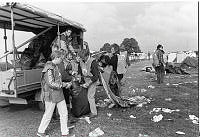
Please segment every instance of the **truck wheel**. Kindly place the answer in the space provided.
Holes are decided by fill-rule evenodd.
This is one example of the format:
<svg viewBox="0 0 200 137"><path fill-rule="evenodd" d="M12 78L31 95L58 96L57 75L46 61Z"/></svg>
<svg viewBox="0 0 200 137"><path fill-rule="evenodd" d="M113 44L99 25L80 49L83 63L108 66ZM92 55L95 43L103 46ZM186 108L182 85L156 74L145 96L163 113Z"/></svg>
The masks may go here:
<svg viewBox="0 0 200 137"><path fill-rule="evenodd" d="M38 101L38 106L39 110L45 111L45 105L42 101Z"/></svg>

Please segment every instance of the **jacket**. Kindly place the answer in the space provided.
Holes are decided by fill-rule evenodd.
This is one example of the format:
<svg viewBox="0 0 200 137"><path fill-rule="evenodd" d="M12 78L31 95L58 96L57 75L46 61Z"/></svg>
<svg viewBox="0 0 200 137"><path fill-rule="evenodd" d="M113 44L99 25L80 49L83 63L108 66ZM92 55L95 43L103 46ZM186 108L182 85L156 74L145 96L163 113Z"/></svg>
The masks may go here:
<svg viewBox="0 0 200 137"><path fill-rule="evenodd" d="M57 103L64 100L64 97L62 87L62 81L61 74L57 66L51 62L50 61L46 63L44 68L42 72L41 80L42 92L42 97L43 101L51 102L56 103Z"/></svg>

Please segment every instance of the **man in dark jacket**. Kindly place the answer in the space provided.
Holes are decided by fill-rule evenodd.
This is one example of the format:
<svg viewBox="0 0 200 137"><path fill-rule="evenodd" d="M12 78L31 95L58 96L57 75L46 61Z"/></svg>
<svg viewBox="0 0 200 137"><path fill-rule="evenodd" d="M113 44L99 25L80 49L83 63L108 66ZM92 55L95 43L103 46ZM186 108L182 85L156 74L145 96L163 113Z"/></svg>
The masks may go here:
<svg viewBox="0 0 200 137"><path fill-rule="evenodd" d="M157 74L157 80L158 84L160 84L164 82L165 68L165 63L163 57L164 51L163 50L163 46L159 44L157 47L156 54L159 62L158 65L155 66L155 70Z"/></svg>

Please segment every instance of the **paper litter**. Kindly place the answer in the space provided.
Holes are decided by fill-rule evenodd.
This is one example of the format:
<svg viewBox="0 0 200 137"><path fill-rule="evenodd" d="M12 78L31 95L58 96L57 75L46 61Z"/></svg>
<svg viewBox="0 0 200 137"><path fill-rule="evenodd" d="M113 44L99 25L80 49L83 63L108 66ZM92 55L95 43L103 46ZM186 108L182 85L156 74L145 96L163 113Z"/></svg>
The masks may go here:
<svg viewBox="0 0 200 137"><path fill-rule="evenodd" d="M197 124L199 124L199 118L194 115L189 115L189 119L192 120L192 123Z"/></svg>
<svg viewBox="0 0 200 137"><path fill-rule="evenodd" d="M158 122L162 120L163 116L162 114L158 115L153 116L152 121L154 122Z"/></svg>
<svg viewBox="0 0 200 137"><path fill-rule="evenodd" d="M156 86L149 85L148 88L150 88L154 89L155 87Z"/></svg>
<svg viewBox="0 0 200 137"><path fill-rule="evenodd" d="M148 90L144 89L141 89L141 92L146 92Z"/></svg>
<svg viewBox="0 0 200 137"><path fill-rule="evenodd" d="M107 116L111 117L113 115L111 113L107 113Z"/></svg>
<svg viewBox="0 0 200 137"><path fill-rule="evenodd" d="M172 101L172 98L166 98L165 101Z"/></svg>
<svg viewBox="0 0 200 137"><path fill-rule="evenodd" d="M96 129L89 133L89 137L96 137L100 136L104 134L104 133L99 127L97 128Z"/></svg>
<svg viewBox="0 0 200 137"><path fill-rule="evenodd" d="M139 134L139 136L137 137L150 137L147 135Z"/></svg>
<svg viewBox="0 0 200 137"><path fill-rule="evenodd" d="M137 118L135 116L131 115L130 114L130 118Z"/></svg>
<svg viewBox="0 0 200 137"><path fill-rule="evenodd" d="M176 134L185 135L185 133L180 131L177 131Z"/></svg>

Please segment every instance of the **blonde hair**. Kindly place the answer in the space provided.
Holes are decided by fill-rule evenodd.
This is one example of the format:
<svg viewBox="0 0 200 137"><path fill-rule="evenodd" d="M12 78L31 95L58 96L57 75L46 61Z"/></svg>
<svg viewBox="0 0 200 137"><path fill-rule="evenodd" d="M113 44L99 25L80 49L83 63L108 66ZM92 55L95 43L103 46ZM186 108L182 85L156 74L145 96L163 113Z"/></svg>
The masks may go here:
<svg viewBox="0 0 200 137"><path fill-rule="evenodd" d="M51 58L52 60L56 58L60 58L64 56L64 55L61 51L57 50L53 51L51 54Z"/></svg>

